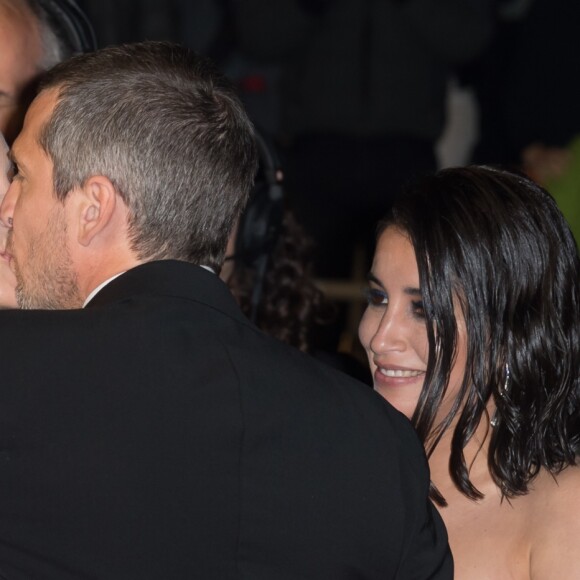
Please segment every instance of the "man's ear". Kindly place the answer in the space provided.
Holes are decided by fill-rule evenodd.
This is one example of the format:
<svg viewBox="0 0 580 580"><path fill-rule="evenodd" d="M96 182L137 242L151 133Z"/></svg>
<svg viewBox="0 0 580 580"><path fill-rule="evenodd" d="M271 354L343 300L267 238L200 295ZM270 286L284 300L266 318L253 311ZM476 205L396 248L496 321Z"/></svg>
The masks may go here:
<svg viewBox="0 0 580 580"><path fill-rule="evenodd" d="M86 246L90 245L93 240L111 224L118 203L116 190L111 181L105 176L96 175L89 177L81 189L79 203L77 211L78 219L78 241L81 245Z"/></svg>

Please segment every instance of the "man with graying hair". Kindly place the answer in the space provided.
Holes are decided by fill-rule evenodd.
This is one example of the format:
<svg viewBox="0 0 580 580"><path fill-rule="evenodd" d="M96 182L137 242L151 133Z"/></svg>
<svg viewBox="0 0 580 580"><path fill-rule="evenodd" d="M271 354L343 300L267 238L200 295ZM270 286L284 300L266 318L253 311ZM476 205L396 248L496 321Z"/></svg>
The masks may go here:
<svg viewBox="0 0 580 580"><path fill-rule="evenodd" d="M0 0L0 131L9 143L15 138L20 128L26 109L33 97L36 83L40 75L46 70L77 52L81 52L94 43L93 37L85 47L79 35L85 38L94 35L86 17L73 0Z"/></svg>
<svg viewBox="0 0 580 580"><path fill-rule="evenodd" d="M452 579L453 572L444 526L428 499L429 473L421 445L407 420L369 388L258 331L244 316L218 275L231 229L242 210L252 186L257 160L253 127L228 82L207 61L174 44L146 42L79 55L49 71L10 153L15 174L0 210L1 222L10 228L7 256L17 279L18 310L0 312L0 350L3 360L0 402L0 575L12 579L47 578L255 580L420 579Z"/></svg>

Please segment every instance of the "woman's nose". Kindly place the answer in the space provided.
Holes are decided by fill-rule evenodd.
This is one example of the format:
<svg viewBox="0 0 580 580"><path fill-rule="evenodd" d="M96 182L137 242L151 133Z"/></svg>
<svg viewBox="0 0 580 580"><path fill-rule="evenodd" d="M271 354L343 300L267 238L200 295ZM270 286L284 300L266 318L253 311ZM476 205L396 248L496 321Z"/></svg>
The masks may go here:
<svg viewBox="0 0 580 580"><path fill-rule="evenodd" d="M371 350L376 354L381 354L393 351L393 352L402 351L406 348L406 342L404 334L404 327L398 315L390 309L386 309L382 316L370 343Z"/></svg>

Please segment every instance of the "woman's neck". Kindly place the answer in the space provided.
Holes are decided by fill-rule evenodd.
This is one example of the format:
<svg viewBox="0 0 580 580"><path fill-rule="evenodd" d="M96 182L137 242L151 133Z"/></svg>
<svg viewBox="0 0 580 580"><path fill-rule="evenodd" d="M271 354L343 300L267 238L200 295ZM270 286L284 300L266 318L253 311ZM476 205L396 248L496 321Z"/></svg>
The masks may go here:
<svg viewBox="0 0 580 580"><path fill-rule="evenodd" d="M488 466L488 459L489 445L492 429L487 418L484 414L475 432L463 450L465 460L472 485L484 495L492 491L495 487ZM448 502L458 494L462 495L451 477L450 467L451 445L453 433L456 423L454 423L444 433L429 458L429 462L431 470L431 478L434 484Z"/></svg>

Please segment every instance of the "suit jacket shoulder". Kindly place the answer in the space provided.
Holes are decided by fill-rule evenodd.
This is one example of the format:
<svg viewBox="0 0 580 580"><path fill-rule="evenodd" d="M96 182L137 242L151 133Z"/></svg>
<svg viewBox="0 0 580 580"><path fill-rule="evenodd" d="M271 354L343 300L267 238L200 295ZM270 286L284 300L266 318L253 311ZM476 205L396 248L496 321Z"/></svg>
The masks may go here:
<svg viewBox="0 0 580 580"><path fill-rule="evenodd" d="M0 573L9 578L230 579L268 580L362 578L452 578L451 564L444 527L427 499L428 471L423 451L408 422L369 388L264 335L243 316L225 285L214 275L189 264L170 261L150 263L128 271L101 290L85 310L60 312L0 312L0 347L3 357L0 410Z"/></svg>

